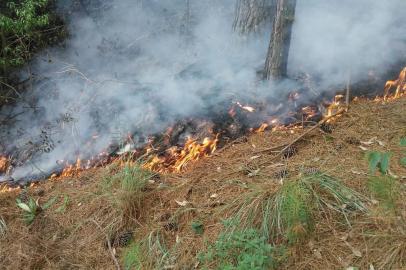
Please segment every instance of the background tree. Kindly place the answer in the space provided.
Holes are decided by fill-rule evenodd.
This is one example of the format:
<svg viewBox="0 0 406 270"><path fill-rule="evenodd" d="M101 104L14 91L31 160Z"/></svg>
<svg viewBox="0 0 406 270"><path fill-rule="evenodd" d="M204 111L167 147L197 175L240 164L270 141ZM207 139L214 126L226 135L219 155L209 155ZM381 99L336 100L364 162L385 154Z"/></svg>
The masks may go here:
<svg viewBox="0 0 406 270"><path fill-rule="evenodd" d="M272 15L272 11L275 9L271 7L274 6L275 0L237 0L235 14L235 19L233 25L234 30L244 34L251 32L255 32L259 30L260 25L267 21Z"/></svg>
<svg viewBox="0 0 406 270"><path fill-rule="evenodd" d="M265 66L265 73L266 79L280 79L287 76L287 65L289 53L292 29L293 24L295 15L296 0L277 0L275 16L274 16L272 33L267 55Z"/></svg>
<svg viewBox="0 0 406 270"><path fill-rule="evenodd" d="M63 26L61 21L57 20L55 16L50 15L51 4L50 0L29 0L15 1L5 0L0 6L0 105L16 91L10 84L10 75L14 69L22 66L30 60L35 52L44 47L58 40L62 32Z"/></svg>

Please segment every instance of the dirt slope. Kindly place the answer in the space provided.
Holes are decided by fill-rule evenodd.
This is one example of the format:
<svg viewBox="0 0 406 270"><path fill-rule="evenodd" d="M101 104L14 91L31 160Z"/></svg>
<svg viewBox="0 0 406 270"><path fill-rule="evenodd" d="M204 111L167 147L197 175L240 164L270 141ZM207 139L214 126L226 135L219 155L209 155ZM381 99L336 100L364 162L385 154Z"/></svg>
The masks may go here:
<svg viewBox="0 0 406 270"><path fill-rule="evenodd" d="M282 153L276 146L288 144L308 130L299 129L254 134L228 145L210 157L189 166L187 171L178 175L163 175L151 177L135 198L128 199L138 203L129 210L118 198L122 198L119 188L109 180L114 178L120 170L119 164L113 164L107 168L91 170L71 179L55 179L30 189L26 192L18 191L0 193L0 218L6 223L0 231L0 269L116 269L111 252L124 270L123 256L129 249L116 243L117 235L123 232L133 232L133 242L149 239L166 246L168 253L164 263L159 268L155 262L163 258L161 253L150 253L141 269L187 269L202 268L202 263L196 258L224 229L223 220L231 217L236 200L258 189L261 194L278 192L282 184L299 178L306 173L319 171L337 179L347 186L368 198L368 213L351 213L346 221L331 209L314 215L314 228L302 239L292 244L282 237L271 240L275 244L283 244L286 248L286 257L280 264L278 269L341 269L353 266L362 269L406 269L406 201L401 199L405 194L406 169L400 163L404 150L399 145L401 138L406 137L406 98L401 98L390 102L374 101L355 101L349 111L323 130L315 129L295 144L290 154ZM395 178L399 195L394 203L394 211L384 211L380 202L368 188L368 163L365 157L367 151L391 152L391 158L389 174ZM22 217L22 210L16 206L16 197L39 199L40 205L56 197L55 202L47 209L38 214L31 225L26 225ZM196 223L203 232L196 233ZM107 244L106 238L110 240L111 248Z"/></svg>

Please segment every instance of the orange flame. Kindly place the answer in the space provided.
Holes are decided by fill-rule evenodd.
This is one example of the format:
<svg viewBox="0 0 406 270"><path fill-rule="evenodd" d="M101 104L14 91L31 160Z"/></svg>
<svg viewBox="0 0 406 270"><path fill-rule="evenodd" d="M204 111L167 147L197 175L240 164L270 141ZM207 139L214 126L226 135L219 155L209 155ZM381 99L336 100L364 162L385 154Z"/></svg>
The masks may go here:
<svg viewBox="0 0 406 270"><path fill-rule="evenodd" d="M168 150L165 156L153 156L151 160L145 164L144 163L144 168L155 171L163 173L170 172L181 172L188 164L192 162L208 156L215 152L217 148L218 138L217 134L214 139L205 138L202 143L198 143L196 139L189 138L182 149L180 151L177 147L173 147Z"/></svg>
<svg viewBox="0 0 406 270"><path fill-rule="evenodd" d="M406 66L400 73L398 79L396 80L391 81L391 80L386 82L384 90L384 100L392 99L396 99L406 94ZM395 89L395 93L391 98L390 93L390 92L394 87Z"/></svg>

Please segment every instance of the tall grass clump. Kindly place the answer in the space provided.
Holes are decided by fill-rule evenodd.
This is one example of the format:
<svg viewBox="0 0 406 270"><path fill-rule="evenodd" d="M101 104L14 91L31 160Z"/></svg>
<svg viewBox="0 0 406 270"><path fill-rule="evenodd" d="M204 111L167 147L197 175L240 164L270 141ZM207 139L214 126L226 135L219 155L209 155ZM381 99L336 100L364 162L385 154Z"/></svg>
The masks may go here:
<svg viewBox="0 0 406 270"><path fill-rule="evenodd" d="M122 218L125 223L139 218L141 213L142 203L145 198L145 192L148 182L156 175L152 172L144 169L137 163L134 164L130 163L126 163L122 168L118 168L118 171L111 176L105 177L103 184L103 188L112 198L118 205L122 213Z"/></svg>
<svg viewBox="0 0 406 270"><path fill-rule="evenodd" d="M277 242L281 240L285 240L289 243L294 243L303 239L313 231L316 217L322 218L321 213L329 211L337 213L345 218L346 222L350 224L348 215L353 212L367 212L366 204L369 200L367 197L348 187L338 180L326 174L320 173L315 174L286 181L278 188L271 192L269 186L261 185L251 187L251 192L246 193L238 197L222 210L227 212L230 216L239 222L228 229L230 231L257 228L263 237L269 241Z"/></svg>

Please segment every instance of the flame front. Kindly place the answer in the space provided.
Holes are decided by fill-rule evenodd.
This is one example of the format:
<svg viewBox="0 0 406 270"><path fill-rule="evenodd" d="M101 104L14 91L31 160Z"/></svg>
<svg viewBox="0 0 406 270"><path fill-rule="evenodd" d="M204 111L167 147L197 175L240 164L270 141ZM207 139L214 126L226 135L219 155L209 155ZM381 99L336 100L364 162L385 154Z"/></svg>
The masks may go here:
<svg viewBox="0 0 406 270"><path fill-rule="evenodd" d="M391 99L396 99L406 94L406 66L400 73L398 79L393 81L387 81L385 86L384 99L387 100L393 98ZM390 96L390 91L395 88L395 94L392 96Z"/></svg>
<svg viewBox="0 0 406 270"><path fill-rule="evenodd" d="M189 138L182 149L178 149L178 147L172 147L167 150L166 154L162 156L154 155L150 160L150 161L144 164L144 168L154 171L162 173L173 172L180 172L191 162L196 161L204 157L209 156L216 151L219 138L218 133L213 140L207 137L200 143L195 139Z"/></svg>

